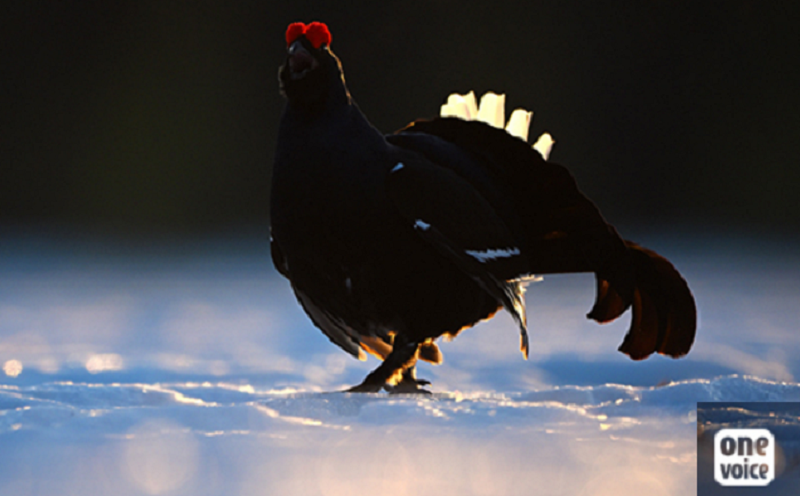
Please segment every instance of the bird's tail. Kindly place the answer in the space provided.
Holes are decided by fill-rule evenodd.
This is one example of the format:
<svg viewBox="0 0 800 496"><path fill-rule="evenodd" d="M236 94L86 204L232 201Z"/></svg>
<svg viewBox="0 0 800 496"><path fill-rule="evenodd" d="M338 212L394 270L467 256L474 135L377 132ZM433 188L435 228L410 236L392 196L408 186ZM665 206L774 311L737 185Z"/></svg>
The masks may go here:
<svg viewBox="0 0 800 496"><path fill-rule="evenodd" d="M635 283L632 291L627 288L615 286L613 281L597 275L597 293L595 305L587 316L601 323L612 321L623 313L628 307L632 305L632 316L630 328L619 350L635 360L642 360L655 352L673 357L679 357L687 354L693 344L696 328L696 308L694 298L685 280L668 260L654 252L629 241L625 241L635 276Z"/></svg>

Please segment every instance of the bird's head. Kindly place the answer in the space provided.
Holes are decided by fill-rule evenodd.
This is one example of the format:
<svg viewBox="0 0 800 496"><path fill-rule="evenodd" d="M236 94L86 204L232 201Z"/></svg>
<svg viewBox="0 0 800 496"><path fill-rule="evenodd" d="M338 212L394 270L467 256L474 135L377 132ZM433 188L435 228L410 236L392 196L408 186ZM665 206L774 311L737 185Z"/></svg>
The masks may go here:
<svg viewBox="0 0 800 496"><path fill-rule="evenodd" d="M340 62L330 49L331 35L327 25L318 21L307 24L297 22L289 25L286 32L287 60L278 72L281 91L292 105L310 109L321 107L332 99L345 98L345 103L349 101L349 95L345 86Z"/></svg>

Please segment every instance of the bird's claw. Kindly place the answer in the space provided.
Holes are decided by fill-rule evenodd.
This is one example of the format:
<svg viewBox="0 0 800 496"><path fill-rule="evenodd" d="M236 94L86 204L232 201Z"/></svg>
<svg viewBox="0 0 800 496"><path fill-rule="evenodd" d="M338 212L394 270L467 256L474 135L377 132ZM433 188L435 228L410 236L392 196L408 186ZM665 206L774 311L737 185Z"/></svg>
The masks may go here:
<svg viewBox="0 0 800 496"><path fill-rule="evenodd" d="M412 386L390 386L388 385L384 387L390 395L405 394L410 394L429 395L433 394L429 391L418 387Z"/></svg>
<svg viewBox="0 0 800 496"><path fill-rule="evenodd" d="M410 379L404 376L404 379L394 386L386 385L383 388L390 394L411 394L432 395L430 391L423 389L419 386L431 385L430 381L422 379Z"/></svg>
<svg viewBox="0 0 800 496"><path fill-rule="evenodd" d="M377 393L384 390L390 394L415 394L428 395L433 394L419 386L431 385L430 381L422 379L413 379L415 380L404 379L396 385L382 384L378 384L373 382L365 381L358 385L345 390L346 393Z"/></svg>

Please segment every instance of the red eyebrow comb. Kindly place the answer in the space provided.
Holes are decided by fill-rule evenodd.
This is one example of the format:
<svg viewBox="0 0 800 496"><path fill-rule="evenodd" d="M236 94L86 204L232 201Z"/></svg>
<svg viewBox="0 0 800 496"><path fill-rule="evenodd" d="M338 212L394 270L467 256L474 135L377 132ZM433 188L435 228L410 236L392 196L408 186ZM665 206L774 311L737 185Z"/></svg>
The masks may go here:
<svg viewBox="0 0 800 496"><path fill-rule="evenodd" d="M332 37L326 24L319 22L313 22L307 25L301 22L296 22L289 25L286 32L286 38L287 46L290 45L300 37L304 35L309 41L315 49L319 49L323 45L330 45Z"/></svg>

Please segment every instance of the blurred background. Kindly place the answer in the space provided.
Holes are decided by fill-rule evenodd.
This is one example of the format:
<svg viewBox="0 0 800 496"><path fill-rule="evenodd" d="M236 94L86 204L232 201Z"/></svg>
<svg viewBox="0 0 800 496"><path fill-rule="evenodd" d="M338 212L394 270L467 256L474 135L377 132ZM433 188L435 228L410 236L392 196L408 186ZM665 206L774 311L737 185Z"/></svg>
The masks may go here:
<svg viewBox="0 0 800 496"><path fill-rule="evenodd" d="M547 130L557 141L551 160L567 165L611 222L635 229L727 230L759 235L792 233L800 221L800 69L800 5L792 2L726 1L628 2L610 6L592 2L379 2L356 0L345 3L296 0L289 2L144 2L16 2L3 6L0 28L0 226L10 230L56 227L136 236L206 232L254 227L266 231L271 164L283 101L277 89L277 69L285 57L284 29L289 22L320 20L330 24L333 50L341 57L351 92L372 123L383 132L395 131L414 118L435 116L449 92L507 92L507 110L520 106L535 110L531 136Z"/></svg>

